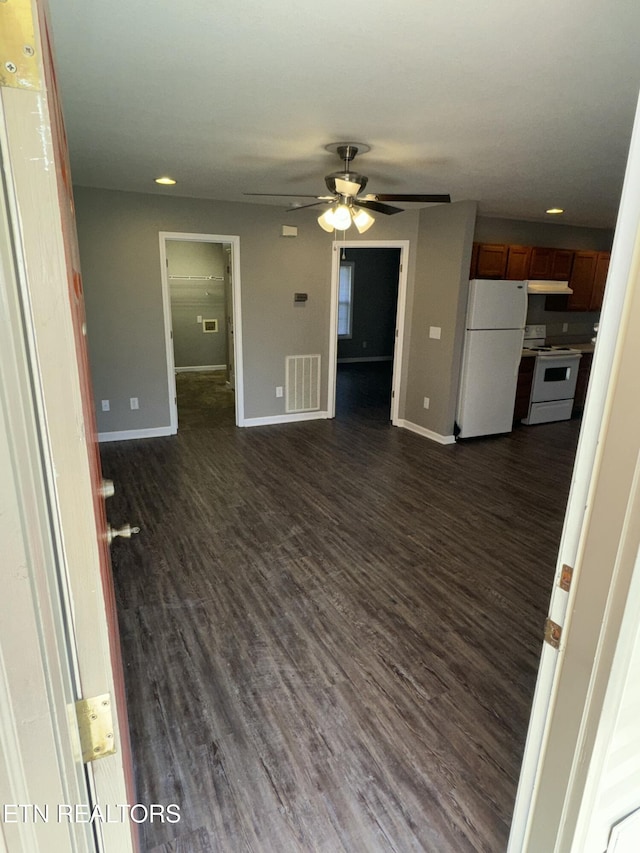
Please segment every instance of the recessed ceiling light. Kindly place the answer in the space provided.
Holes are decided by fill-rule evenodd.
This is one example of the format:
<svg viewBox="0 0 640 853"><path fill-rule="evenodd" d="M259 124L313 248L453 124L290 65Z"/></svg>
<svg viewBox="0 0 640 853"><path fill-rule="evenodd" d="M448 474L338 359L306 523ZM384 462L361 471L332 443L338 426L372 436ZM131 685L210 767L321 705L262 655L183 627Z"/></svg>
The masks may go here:
<svg viewBox="0 0 640 853"><path fill-rule="evenodd" d="M560 208L551 208L546 210L546 213L552 215L558 215L564 213L564 210Z"/></svg>
<svg viewBox="0 0 640 853"><path fill-rule="evenodd" d="M166 176L162 176L155 179L155 183L163 185L174 185L178 182L176 180L170 177Z"/></svg>

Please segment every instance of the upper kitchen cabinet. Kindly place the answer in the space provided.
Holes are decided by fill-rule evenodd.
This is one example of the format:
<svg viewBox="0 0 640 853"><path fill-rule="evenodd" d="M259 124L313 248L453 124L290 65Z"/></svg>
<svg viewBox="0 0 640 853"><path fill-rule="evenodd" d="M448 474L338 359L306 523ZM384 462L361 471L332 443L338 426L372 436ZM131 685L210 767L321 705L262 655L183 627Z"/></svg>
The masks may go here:
<svg viewBox="0 0 640 853"><path fill-rule="evenodd" d="M610 253L606 252L599 252L594 275L594 283L590 303L589 310L596 311L602 308L603 299L607 278L610 260Z"/></svg>
<svg viewBox="0 0 640 853"><path fill-rule="evenodd" d="M575 252L570 250L541 247L532 247L528 278L538 280L553 280L568 281L571 275Z"/></svg>
<svg viewBox="0 0 640 853"><path fill-rule="evenodd" d="M506 272L505 277L509 280L525 280L529 278L529 272L532 252L532 248L528 246L508 245Z"/></svg>
<svg viewBox="0 0 640 853"><path fill-rule="evenodd" d="M503 244L486 244L476 244L475 255L475 268L471 272L471 278L488 279L504 279L507 265L508 246Z"/></svg>
<svg viewBox="0 0 640 853"><path fill-rule="evenodd" d="M569 285L573 292L568 298L567 309L575 311L595 311L601 309L608 268L611 253L586 251L575 252L574 266Z"/></svg>

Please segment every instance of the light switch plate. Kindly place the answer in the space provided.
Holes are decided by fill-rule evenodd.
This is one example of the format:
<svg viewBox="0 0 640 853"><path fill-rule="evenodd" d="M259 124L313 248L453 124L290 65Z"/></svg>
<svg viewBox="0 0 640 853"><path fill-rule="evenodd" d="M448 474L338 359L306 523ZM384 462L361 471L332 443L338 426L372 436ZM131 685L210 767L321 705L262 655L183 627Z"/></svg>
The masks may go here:
<svg viewBox="0 0 640 853"><path fill-rule="evenodd" d="M441 327L430 326L429 331L429 337L433 339L441 339Z"/></svg>

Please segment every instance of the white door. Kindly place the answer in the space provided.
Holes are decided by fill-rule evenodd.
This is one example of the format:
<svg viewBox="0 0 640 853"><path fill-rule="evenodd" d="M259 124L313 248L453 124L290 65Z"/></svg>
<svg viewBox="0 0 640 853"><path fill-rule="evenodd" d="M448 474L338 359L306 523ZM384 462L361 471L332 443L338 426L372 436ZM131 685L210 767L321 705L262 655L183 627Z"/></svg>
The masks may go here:
<svg viewBox="0 0 640 853"><path fill-rule="evenodd" d="M637 376L640 306L640 103L636 114L596 348L549 611L549 618L562 629L558 649L544 642L509 842L508 853L524 853L579 851L586 849L573 843L581 829L581 819L590 812L588 771L598 777L596 737L612 674L612 664L635 556L639 548L637 514L631 511L640 476L638 430L633 428L640 418ZM567 565L574 570L569 590L561 582ZM638 747L628 750L629 765L637 767Z"/></svg>
<svg viewBox="0 0 640 853"><path fill-rule="evenodd" d="M37 407L37 435L40 445L41 473L48 491L51 533L59 580L52 590L65 614L67 648L59 651L59 659L47 659L48 672L71 667L74 698L106 695L113 711L112 740L117 751L85 766L89 795L76 788L74 796L91 800L77 806L135 804L122 669L110 563L106 538L106 522L85 339L84 310L65 134L56 86L45 7L39 3L18 2L21 14L9 15L1 21L9 44L27 45L33 50L17 52L17 73L4 75L1 95L0 140L7 204L7 218L19 282L22 342L32 373L33 394ZM135 824L127 820L109 822L95 821L90 828L106 853L126 853L136 848ZM55 696L41 696L34 682L34 701L47 703L50 716L67 721L69 737L73 736L74 724L67 701L61 709ZM22 756L28 785L37 785L37 756ZM57 794L52 790L47 805L55 807ZM56 849L52 844L24 849ZM63 783L72 770L65 765ZM53 833L54 821L45 824Z"/></svg>
<svg viewBox="0 0 640 853"><path fill-rule="evenodd" d="M400 248L400 262L396 314L395 337L393 356L392 395L390 417L392 424L397 425L399 417L399 407L404 383L403 366L403 354L407 290L409 241L404 240L388 241L375 241L360 240L356 241L337 241L332 244L332 279L331 292L328 378L327 383L327 405L329 418L335 417L336 404L338 334L338 317L340 270L340 256L343 248Z"/></svg>

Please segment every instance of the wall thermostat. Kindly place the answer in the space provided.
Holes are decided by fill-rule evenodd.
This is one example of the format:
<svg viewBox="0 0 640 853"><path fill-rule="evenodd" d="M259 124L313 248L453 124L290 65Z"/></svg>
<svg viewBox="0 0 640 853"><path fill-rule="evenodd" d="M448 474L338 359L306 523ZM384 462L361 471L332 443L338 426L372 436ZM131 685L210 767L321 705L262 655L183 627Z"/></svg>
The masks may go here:
<svg viewBox="0 0 640 853"><path fill-rule="evenodd" d="M294 293L294 302L297 303L305 303L308 299L308 294L306 293Z"/></svg>

